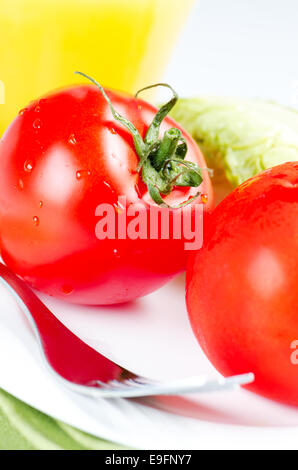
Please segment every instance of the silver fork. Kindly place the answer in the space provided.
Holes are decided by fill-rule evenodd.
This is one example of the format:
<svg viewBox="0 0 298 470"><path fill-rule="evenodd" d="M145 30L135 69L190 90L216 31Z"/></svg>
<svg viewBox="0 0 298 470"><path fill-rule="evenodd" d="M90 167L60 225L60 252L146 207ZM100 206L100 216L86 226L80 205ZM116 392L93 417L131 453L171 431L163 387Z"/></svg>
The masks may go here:
<svg viewBox="0 0 298 470"><path fill-rule="evenodd" d="M49 372L63 385L75 392L96 398L137 397L160 395L176 395L180 394L213 392L233 389L242 385L250 383L254 380L254 375L250 373L232 376L227 378L210 378L203 376L192 377L175 381L159 382L136 375L110 360L90 347L63 325L41 301L29 287L0 261L0 282L6 286L14 297L29 321L34 332L39 345L42 358Z"/></svg>

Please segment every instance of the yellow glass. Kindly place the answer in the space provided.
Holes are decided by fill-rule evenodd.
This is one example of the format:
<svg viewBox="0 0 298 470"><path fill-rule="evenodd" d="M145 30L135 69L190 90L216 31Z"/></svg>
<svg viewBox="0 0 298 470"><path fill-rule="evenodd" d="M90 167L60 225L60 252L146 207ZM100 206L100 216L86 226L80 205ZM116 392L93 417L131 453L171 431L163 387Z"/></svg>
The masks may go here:
<svg viewBox="0 0 298 470"><path fill-rule="evenodd" d="M0 80L5 88L5 103L1 104L3 100L3 87L0 99L0 135L18 111L30 101L51 90L83 80L73 75L74 70L79 70L93 76L105 86L131 92L160 80L177 35L187 15L194 0L0 0Z"/></svg>

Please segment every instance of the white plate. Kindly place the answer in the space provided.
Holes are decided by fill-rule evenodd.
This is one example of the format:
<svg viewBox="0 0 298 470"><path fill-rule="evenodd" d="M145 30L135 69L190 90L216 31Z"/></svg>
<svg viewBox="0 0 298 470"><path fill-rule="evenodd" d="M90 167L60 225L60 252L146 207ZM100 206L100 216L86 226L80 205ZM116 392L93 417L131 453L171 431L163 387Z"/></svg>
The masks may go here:
<svg viewBox="0 0 298 470"><path fill-rule="evenodd" d="M171 397L142 400L114 400L102 399L97 401L76 395L64 389L49 376L41 363L35 339L22 314L9 294L1 286L0 296L0 386L24 401L46 413L92 434L135 448L155 449L270 448L298 448L298 409L280 405L242 390L177 398ZM167 379L205 373L217 374L201 351L190 329L184 302L184 278L180 277L159 291L134 303L106 308L74 306L45 296L40 296L63 323L90 345L135 372L158 379Z"/></svg>

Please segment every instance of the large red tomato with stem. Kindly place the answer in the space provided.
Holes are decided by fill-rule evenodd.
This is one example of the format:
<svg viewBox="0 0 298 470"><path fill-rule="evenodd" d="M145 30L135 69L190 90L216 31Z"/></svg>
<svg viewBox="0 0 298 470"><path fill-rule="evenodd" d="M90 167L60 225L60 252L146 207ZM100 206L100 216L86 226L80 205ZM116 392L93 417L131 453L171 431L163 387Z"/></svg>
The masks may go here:
<svg viewBox="0 0 298 470"><path fill-rule="evenodd" d="M203 249L190 259L187 277L187 304L192 327L203 349L215 367L226 376L239 373L254 372L255 380L248 388L267 397L293 405L298 405L298 349L298 198L298 163L286 163L264 172L244 183L231 193L215 210L209 221Z"/></svg>
<svg viewBox="0 0 298 470"><path fill-rule="evenodd" d="M206 211L212 206L213 197L208 173L200 170L205 164L203 156L191 137L166 115L176 102L176 95L159 110L144 101L126 94L104 89L91 79L96 84L70 87L39 99L20 112L3 136L0 146L0 232L1 254L6 264L34 287L47 293L73 302L91 304L109 304L123 302L148 294L161 286L185 267L184 239L113 238L99 239L96 233L99 205L104 203L114 208L115 216L127 208L118 203L119 196L125 197L127 206L139 202L148 214L151 207L175 205L177 212L185 202L199 203L198 191L203 194ZM169 209L171 222L173 211Z"/></svg>

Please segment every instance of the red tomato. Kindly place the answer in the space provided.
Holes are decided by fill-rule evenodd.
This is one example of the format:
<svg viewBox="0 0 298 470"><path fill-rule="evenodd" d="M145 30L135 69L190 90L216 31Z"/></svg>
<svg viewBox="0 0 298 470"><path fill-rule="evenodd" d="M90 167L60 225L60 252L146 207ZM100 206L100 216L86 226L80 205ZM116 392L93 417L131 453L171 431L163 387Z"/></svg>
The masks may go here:
<svg viewBox="0 0 298 470"><path fill-rule="evenodd" d="M251 372L255 373L255 382L246 388L270 398L293 405L298 405L298 349L298 309L298 163L287 163L268 170L249 180L237 188L217 207L211 217L203 249L190 259L187 277L187 303L191 324L200 344L214 366L225 376L241 373Z"/></svg>
<svg viewBox="0 0 298 470"><path fill-rule="evenodd" d="M145 295L160 287L184 268L186 256L183 246L183 240L117 239L98 240L95 230L98 219L96 209L101 202L115 206L115 214L124 209L118 206L118 196L125 196L128 204L139 202L143 204L148 212L150 207L156 205L151 198L140 174L136 170L139 162L132 136L128 129L114 118L108 105L100 91L92 85L82 85L59 91L30 104L13 122L4 135L0 145L0 157L1 161L0 186L1 254L6 264L34 287L49 294L77 303L96 304L107 304L123 302ZM116 110L133 123L143 138L158 109L145 102L125 94L107 90L108 95ZM165 201L176 204L196 195L198 188L184 187L174 187L170 194L164 197ZM204 158L190 136L181 130L188 146L186 159L205 167ZM213 197L209 178L207 172L199 189L209 197L206 208L211 207ZM166 118L161 125L160 134L173 127L180 128L172 119Z"/></svg>

